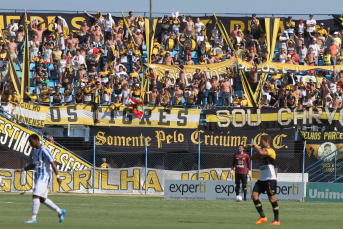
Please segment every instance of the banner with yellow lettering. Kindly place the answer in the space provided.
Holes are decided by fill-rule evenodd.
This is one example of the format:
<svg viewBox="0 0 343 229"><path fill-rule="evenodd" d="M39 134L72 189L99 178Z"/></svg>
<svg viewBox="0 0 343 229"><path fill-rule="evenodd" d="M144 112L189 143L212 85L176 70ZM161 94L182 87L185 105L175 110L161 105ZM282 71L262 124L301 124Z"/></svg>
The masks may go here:
<svg viewBox="0 0 343 229"><path fill-rule="evenodd" d="M110 152L112 155L116 152L129 152L138 153L145 150L145 141L148 150L156 152L175 152L180 151L197 153L199 149L199 139L200 141L200 148L202 153L216 154L220 153L229 154L233 154L237 152L239 145L244 145L251 143L251 139L254 139L254 145L260 145L260 139L262 135L267 134L271 135L273 139L273 148L278 149L280 153L285 153L292 154L294 149L295 129L286 130L282 132L275 130L262 131L258 130L246 130L224 131L214 130L216 131L209 131L204 126L200 126L197 130L162 129L158 128L124 128L120 127L116 128L106 127L91 127L91 135L96 137L96 149L105 152Z"/></svg>
<svg viewBox="0 0 343 229"><path fill-rule="evenodd" d="M112 110L112 108L108 106L99 107L99 122L98 126L108 126L147 127L172 128L188 128L193 129L198 128L199 123L201 109L168 108L160 107L145 107L143 116L140 120L132 111L132 107L121 107L118 113ZM78 125L94 125L94 114L92 106L80 105L57 106L51 107L37 105L33 105L28 103L21 103L15 107L13 114L16 118L29 125L39 127L43 127L46 125L65 125L69 124Z"/></svg>
<svg viewBox="0 0 343 229"><path fill-rule="evenodd" d="M33 153L33 149L30 145L28 139L30 135L35 133L1 116L0 117L0 143L2 148L7 150L31 162ZM71 152L56 145L51 142L44 139L43 141L45 146L50 150L56 162L57 167L60 171L81 170L92 167L89 163Z"/></svg>
<svg viewBox="0 0 343 229"><path fill-rule="evenodd" d="M112 194L144 194L146 187L148 194L152 194L163 195L165 187L165 180L198 180L198 170L185 171L148 168L147 173L147 188L145 185L145 168L141 166L127 168L115 168L103 169L97 168L94 173L93 169L89 169L81 171L72 171L66 172L60 171L59 174L62 179L61 185L58 184L54 173L49 192L82 193L93 193L93 186L95 193ZM11 169L0 169L0 192L32 192L34 185L33 179L34 175L34 171L29 171L21 173L16 173ZM200 180L214 180L233 181L229 175L231 171L230 165L229 168L200 169ZM277 177L278 181L284 181L301 182L301 173L285 174L280 173ZM256 181L259 177L258 171L253 171L253 181ZM234 196L234 184L232 184L230 195ZM253 185L248 188L252 189Z"/></svg>

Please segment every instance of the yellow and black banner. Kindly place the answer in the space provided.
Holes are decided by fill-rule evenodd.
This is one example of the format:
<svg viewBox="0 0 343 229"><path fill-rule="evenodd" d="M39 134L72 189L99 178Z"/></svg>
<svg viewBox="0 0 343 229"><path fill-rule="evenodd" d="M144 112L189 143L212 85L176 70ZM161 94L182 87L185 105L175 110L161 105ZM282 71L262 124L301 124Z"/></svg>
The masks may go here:
<svg viewBox="0 0 343 229"><path fill-rule="evenodd" d="M213 76L217 76L219 81L221 81L227 73L226 67L231 67L232 69L248 71L252 65L245 61L239 58L235 58L214 64L194 65L185 65L184 68L186 72L186 85L190 84L193 78L193 74L196 72L196 68L200 68L200 71L206 70L207 79ZM153 64L147 65L148 67L153 69L154 72L160 77L165 75L165 71L168 70L170 78L174 78L176 80L179 76L179 71L177 67L171 65Z"/></svg>
<svg viewBox="0 0 343 229"><path fill-rule="evenodd" d="M286 108L274 108L264 107L260 109L256 108L242 107L237 108L222 109L210 110L204 110L206 117L206 122L209 129L234 129L241 128L246 129L275 128L299 126L315 125L322 126L328 126L343 127L343 109L339 109L335 110L331 108L324 108L323 110L317 111L311 108L307 110L302 110Z"/></svg>
<svg viewBox="0 0 343 229"><path fill-rule="evenodd" d="M282 132L275 130L247 130L223 131L215 130L211 131L202 126L195 130L189 129L172 129L150 128L129 128L119 127L115 128L107 127L99 127L91 126L91 135L96 137L96 148L101 151L114 153L126 152L141 153L145 151L145 140L148 151L159 152L175 152L180 151L197 153L199 149L199 139L200 141L200 148L202 153L224 153L224 154L237 152L239 145L243 145L250 144L252 138L255 145L261 145L261 136L268 134L273 138L273 148L277 149L279 153L293 153L295 134L295 129L286 130Z"/></svg>
<svg viewBox="0 0 343 229"><path fill-rule="evenodd" d="M335 159L339 161L336 161L337 169L341 167L341 163L343 156L342 152L343 150L341 147L343 147L343 132L337 131L322 131L324 132L316 131L299 131L300 134L303 140L306 140L306 156L310 159L305 161L306 167L310 166L310 171L312 171L312 176L318 176L314 171L321 172L325 172L327 173L334 172L335 164ZM321 159L321 163L318 163L317 166L311 166L311 165ZM336 158L335 156L335 152L336 150Z"/></svg>
<svg viewBox="0 0 343 229"><path fill-rule="evenodd" d="M0 117L0 139L1 147L8 150L17 155L21 157L26 159L27 161L31 161L33 155L33 149L30 145L28 139L30 135L35 133L3 117ZM51 152L56 162L58 170L62 171L79 170L87 169L92 167L89 163L72 153L48 141L43 140L44 144Z"/></svg>
<svg viewBox="0 0 343 229"><path fill-rule="evenodd" d="M100 122L97 126L116 126L139 127L179 128L188 128L193 129L198 128L199 123L201 109L168 108L158 107L145 107L142 118L140 120L132 111L132 107L121 107L118 114L109 106L99 107L98 118ZM16 118L29 125L39 127L43 127L46 125L65 125L69 124L78 125L94 125L94 114L92 106L80 105L57 106L51 107L37 105L33 105L28 103L20 103L15 108L13 114Z"/></svg>

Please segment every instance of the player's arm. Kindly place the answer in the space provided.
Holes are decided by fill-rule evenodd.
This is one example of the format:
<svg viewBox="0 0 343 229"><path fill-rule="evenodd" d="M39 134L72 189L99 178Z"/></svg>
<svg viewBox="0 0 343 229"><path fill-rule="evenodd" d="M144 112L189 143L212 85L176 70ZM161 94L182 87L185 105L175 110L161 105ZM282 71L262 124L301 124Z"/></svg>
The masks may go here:
<svg viewBox="0 0 343 229"><path fill-rule="evenodd" d="M58 182L60 185L62 183L62 179L59 177L57 167L55 161L53 161L50 163L55 174Z"/></svg>
<svg viewBox="0 0 343 229"><path fill-rule="evenodd" d="M16 168L15 173L19 173L25 171L34 170L35 169L35 165L33 164L32 164L28 165L28 166L21 169L17 169Z"/></svg>
<svg viewBox="0 0 343 229"><path fill-rule="evenodd" d="M255 152L251 159L254 160L252 159L256 159L261 156L267 156L269 155L267 150L266 149L262 149L258 147L257 146L252 144L248 144L247 147L252 148L256 151Z"/></svg>

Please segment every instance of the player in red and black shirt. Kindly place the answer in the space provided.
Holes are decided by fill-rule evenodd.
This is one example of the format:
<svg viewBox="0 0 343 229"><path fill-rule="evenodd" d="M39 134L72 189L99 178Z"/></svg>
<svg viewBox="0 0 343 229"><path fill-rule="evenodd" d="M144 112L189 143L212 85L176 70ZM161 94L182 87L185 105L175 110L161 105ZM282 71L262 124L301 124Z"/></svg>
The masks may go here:
<svg viewBox="0 0 343 229"><path fill-rule="evenodd" d="M244 146L240 144L239 148L239 152L234 155L231 171L233 171L235 167L235 180L236 188L235 186L236 195L239 196L240 182L242 182L242 186L244 193L244 201L246 201L247 189L247 172L248 174L247 168L249 168L249 176L251 176L251 172L250 158L248 154L244 152Z"/></svg>

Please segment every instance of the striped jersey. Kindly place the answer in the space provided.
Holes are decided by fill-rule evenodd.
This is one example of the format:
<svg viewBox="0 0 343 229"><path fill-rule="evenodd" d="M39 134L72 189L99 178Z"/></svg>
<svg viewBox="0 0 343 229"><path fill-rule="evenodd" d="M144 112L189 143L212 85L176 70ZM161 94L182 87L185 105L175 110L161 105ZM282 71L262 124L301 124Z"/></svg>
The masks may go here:
<svg viewBox="0 0 343 229"><path fill-rule="evenodd" d="M276 154L274 150L270 148L266 149L268 152L268 156L261 156L260 159L260 176L259 180L262 181L272 180L276 180L275 167L274 167L276 156Z"/></svg>
<svg viewBox="0 0 343 229"><path fill-rule="evenodd" d="M50 180L52 170L51 168L51 164L54 160L53 156L48 148L42 145L41 146L41 147L37 149L34 150L33 155L32 163L35 165L36 172L35 173L35 181L40 180L44 181L45 182L49 182Z"/></svg>

